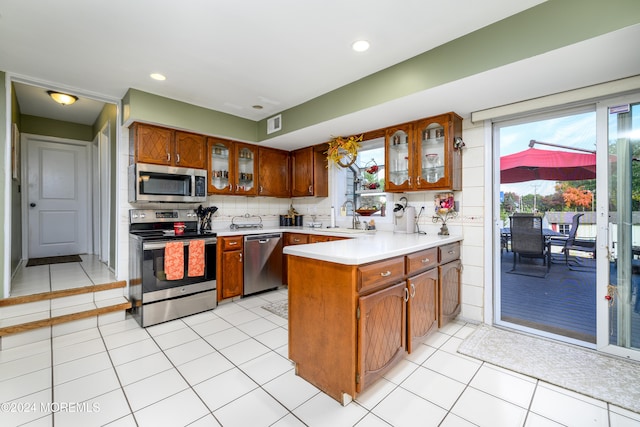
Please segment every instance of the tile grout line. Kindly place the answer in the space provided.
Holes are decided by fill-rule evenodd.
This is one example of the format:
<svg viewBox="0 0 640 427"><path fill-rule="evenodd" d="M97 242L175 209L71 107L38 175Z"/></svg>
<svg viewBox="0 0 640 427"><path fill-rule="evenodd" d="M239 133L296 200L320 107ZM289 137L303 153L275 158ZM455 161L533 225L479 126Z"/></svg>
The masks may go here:
<svg viewBox="0 0 640 427"><path fill-rule="evenodd" d="M128 397L125 392L124 387L112 358L108 347L105 341L103 332L99 325L97 325L98 333L99 333L104 346L112 368L117 380L128 407L131 415L136 425L138 425L135 415ZM126 418L126 414L125 416L110 421L107 423L111 423L119 419ZM145 331L149 336L150 334L146 330ZM125 319L126 321L126 314Z"/></svg>
<svg viewBox="0 0 640 427"><path fill-rule="evenodd" d="M252 381L256 384L258 389L260 389L268 395L276 402L282 406L288 413L276 421L276 423L284 418L289 414L291 415L304 424L303 420L300 420L298 416L294 414L292 410L291 410L281 402L253 378L239 366L232 361L219 350L209 343L205 338L192 328L190 324L186 324L193 332L206 342L217 352L237 369L245 375ZM276 353L279 357L283 357L275 349L268 347L270 352L262 354L267 354L271 352ZM282 376L282 375L286 375L289 371L287 371L271 379L266 383L268 383ZM257 314L252 310L241 305L236 303L237 305L241 307L245 310L252 313ZM245 332L238 328L238 325L234 325L230 323L233 329L234 328L244 333ZM272 330L279 329L286 329L281 326L274 323L276 327ZM260 316L261 319L267 321L271 323L265 316ZM264 345L257 340L252 336L248 336L253 340L263 345ZM261 355L244 362L246 363L252 360L254 360L262 355ZM226 404L217 409L219 409L228 405L234 401L226 403ZM235 399L236 400L241 397L245 396L252 391L244 394ZM196 391L194 389L194 393L202 400ZM218 421L213 414L213 411L210 411L214 418ZM225 319L216 315L219 318L226 321ZM306 402L314 397L311 397L305 401ZM259 307L260 306L255 306L251 308ZM270 302L265 300L267 304ZM286 360L291 361L287 357ZM298 407L305 403L303 402ZM274 313L269 312L270 315ZM247 341L246 339L242 341ZM190 385L191 389L193 387ZM208 408L206 404L204 405ZM244 322L247 323L249 322ZM291 368L294 369L296 368ZM205 380L206 381L209 379Z"/></svg>

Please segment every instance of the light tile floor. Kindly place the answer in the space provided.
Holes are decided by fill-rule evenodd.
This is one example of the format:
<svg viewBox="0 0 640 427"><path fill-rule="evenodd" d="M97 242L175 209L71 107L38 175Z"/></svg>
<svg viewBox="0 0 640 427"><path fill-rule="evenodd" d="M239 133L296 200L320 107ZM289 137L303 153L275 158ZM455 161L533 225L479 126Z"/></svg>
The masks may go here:
<svg viewBox="0 0 640 427"><path fill-rule="evenodd" d="M452 427L475 426L609 426L613 427L640 426L640 415L576 393L457 354L456 348L474 329L473 325L455 322L441 329L353 402L343 407L307 382L294 375L294 367L287 357L287 321L261 308L269 302L287 298L286 290L278 290L221 305L210 311L143 329L132 318L0 352L0 426L180 426L360 426L437 426Z"/></svg>
<svg viewBox="0 0 640 427"><path fill-rule="evenodd" d="M108 283L116 281L115 275L94 255L80 254L82 262L76 262L57 264L26 267L24 264L19 267L11 282L11 296L20 296L65 289Z"/></svg>

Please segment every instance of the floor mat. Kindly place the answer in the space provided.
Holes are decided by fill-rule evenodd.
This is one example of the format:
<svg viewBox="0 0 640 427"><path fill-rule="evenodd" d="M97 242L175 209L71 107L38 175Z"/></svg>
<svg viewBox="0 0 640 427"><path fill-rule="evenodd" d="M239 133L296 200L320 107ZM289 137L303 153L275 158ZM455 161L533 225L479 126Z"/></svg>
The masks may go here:
<svg viewBox="0 0 640 427"><path fill-rule="evenodd" d="M640 363L621 359L591 350L555 341L482 325L460 345L458 352L471 357L517 372L539 379L544 381L640 413Z"/></svg>
<svg viewBox="0 0 640 427"><path fill-rule="evenodd" d="M70 255L66 256L59 256L38 258L34 258L30 259L26 265L26 267L45 265L52 264L68 263L73 262L82 262L81 256L77 255Z"/></svg>
<svg viewBox="0 0 640 427"><path fill-rule="evenodd" d="M284 301L279 301L268 304L261 307L262 308L285 319L288 319L288 300L282 300Z"/></svg>

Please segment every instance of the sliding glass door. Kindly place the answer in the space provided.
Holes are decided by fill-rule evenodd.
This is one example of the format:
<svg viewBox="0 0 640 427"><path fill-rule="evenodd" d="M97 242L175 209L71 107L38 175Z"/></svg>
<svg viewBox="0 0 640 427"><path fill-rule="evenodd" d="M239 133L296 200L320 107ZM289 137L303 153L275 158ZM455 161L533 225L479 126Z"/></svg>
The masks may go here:
<svg viewBox="0 0 640 427"><path fill-rule="evenodd" d="M500 325L564 341L595 348L597 327L596 308L596 224L595 201L597 197L596 184L596 113L594 104L583 108L526 117L494 124L494 148L500 152L496 154L496 188L499 198L494 216L496 220L495 283L495 322ZM523 223L519 216L532 217L530 230L514 230L517 223Z"/></svg>
<svg viewBox="0 0 640 427"><path fill-rule="evenodd" d="M601 225L608 230L608 257L609 275L602 280L607 280L599 293L602 318L599 322L598 346L605 351L640 360L640 270L640 98L618 98L599 109L599 114L606 115L607 129L607 158L602 162L608 165L608 217L603 218Z"/></svg>
<svg viewBox="0 0 640 427"><path fill-rule="evenodd" d="M640 360L640 94L601 101L576 109L493 123L494 155L494 319L496 324L634 359ZM527 252L516 240L518 233L511 231L511 217L526 214L540 219L533 223L540 225L546 246L537 253Z"/></svg>

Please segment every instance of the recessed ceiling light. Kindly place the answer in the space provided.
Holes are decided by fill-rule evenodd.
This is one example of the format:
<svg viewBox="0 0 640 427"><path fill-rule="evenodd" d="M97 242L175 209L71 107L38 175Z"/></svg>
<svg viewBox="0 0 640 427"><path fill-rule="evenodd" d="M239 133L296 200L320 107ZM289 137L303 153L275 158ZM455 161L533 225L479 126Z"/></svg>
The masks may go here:
<svg viewBox="0 0 640 427"><path fill-rule="evenodd" d="M369 49L370 45L368 41L364 40L359 40L355 42L352 45L353 50L357 52L363 52Z"/></svg>
<svg viewBox="0 0 640 427"><path fill-rule="evenodd" d="M151 76L150 77L155 80L162 81L166 80L166 77L163 75L159 73L153 73L149 75Z"/></svg>

